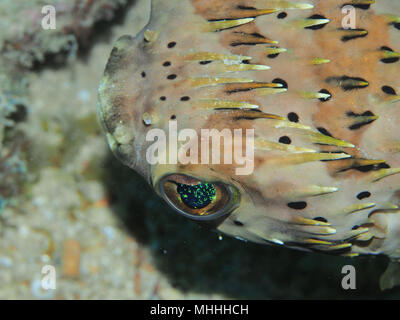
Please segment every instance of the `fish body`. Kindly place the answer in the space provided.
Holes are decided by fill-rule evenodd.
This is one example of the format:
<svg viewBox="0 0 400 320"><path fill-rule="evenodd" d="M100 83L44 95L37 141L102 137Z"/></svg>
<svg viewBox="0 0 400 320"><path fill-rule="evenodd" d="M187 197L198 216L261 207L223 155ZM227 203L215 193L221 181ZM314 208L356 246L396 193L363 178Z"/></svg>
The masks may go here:
<svg viewBox="0 0 400 320"><path fill-rule="evenodd" d="M312 0L297 1L267 0L152 0L151 20L139 35L121 37L113 48L99 90L99 112L111 149L121 161L141 174L177 212L235 237L260 243L282 245L303 250L335 253L352 257L361 254L384 254L395 260L400 259L400 128L398 124L400 119L400 2L395 0ZM202 129L236 132L247 142L245 132L253 132L252 173L238 174L244 163L203 163L199 160L205 151L201 148L195 161L187 163L173 161L175 149L184 143L176 135L187 127L198 135L186 145L201 146ZM166 159L165 163L149 163L148 154L155 142L154 135L166 131L166 148L158 148L158 157ZM218 149L223 156L235 148L235 141L222 139ZM348 22L355 22L355 28L346 28Z"/></svg>

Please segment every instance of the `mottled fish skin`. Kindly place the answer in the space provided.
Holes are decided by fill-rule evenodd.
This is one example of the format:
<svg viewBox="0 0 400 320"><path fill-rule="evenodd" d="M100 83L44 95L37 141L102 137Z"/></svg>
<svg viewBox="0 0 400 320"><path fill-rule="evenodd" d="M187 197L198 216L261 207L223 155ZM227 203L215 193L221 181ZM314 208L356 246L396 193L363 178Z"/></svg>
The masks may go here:
<svg viewBox="0 0 400 320"><path fill-rule="evenodd" d="M233 198L237 202L226 216L209 223L226 234L260 243L278 244L309 251L321 251L350 256L361 254L385 254L394 259L400 259L400 211L399 206L400 174L400 98L397 94L400 89L400 0L323 0L319 1L243 0L154 0L150 22L138 36L124 36L115 44L99 88L99 112L112 150L121 161L141 174L161 196L160 182L166 175L173 174L212 183L220 182L235 189ZM255 150L254 173L248 176L235 175L235 165L149 165L144 156L150 144L145 138L148 131L157 128L167 131L170 119L176 119L179 129L188 128L245 129L255 129ZM342 6L355 5L357 30L342 30Z"/></svg>

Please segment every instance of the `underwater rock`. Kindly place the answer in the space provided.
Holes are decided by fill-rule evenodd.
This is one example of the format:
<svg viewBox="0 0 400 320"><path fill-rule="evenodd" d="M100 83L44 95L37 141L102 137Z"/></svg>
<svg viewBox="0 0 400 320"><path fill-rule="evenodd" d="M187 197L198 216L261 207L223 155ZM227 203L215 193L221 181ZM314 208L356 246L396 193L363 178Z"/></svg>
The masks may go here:
<svg viewBox="0 0 400 320"><path fill-rule="evenodd" d="M0 4L0 47L2 51L2 57L12 63L24 68L31 68L36 64L45 62L46 57L64 52L71 56L75 55L79 44L83 45L87 44L92 34L93 29L97 22L102 21L108 21L115 17L115 13L121 8L125 6L132 1L126 0L98 0L94 1L78 0L57 0L52 3L56 13L56 29L42 29L42 21L46 15L41 11L44 6L44 2L39 0L21 1L3 0Z"/></svg>

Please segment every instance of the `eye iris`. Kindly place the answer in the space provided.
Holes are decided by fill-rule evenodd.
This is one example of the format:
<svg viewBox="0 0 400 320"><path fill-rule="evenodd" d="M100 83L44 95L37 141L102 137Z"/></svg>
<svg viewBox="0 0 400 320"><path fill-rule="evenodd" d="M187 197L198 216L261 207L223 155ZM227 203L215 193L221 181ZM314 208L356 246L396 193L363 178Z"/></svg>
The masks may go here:
<svg viewBox="0 0 400 320"><path fill-rule="evenodd" d="M200 183L196 185L189 185L177 183L177 191L180 196L182 201L188 206L194 209L200 209L205 207L213 201L216 197L216 192L215 188L213 184L205 183Z"/></svg>

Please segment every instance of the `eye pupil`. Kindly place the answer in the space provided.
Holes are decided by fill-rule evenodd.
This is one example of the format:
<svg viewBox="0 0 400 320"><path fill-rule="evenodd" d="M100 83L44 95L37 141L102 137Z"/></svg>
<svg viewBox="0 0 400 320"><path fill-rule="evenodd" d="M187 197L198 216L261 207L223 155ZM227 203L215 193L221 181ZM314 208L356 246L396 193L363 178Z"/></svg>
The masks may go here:
<svg viewBox="0 0 400 320"><path fill-rule="evenodd" d="M200 221L211 221L230 214L239 206L240 200L240 193L233 185L220 181L201 180L196 177L178 173L166 175L158 180L155 185L160 194L168 204L171 207L180 214L190 219Z"/></svg>
<svg viewBox="0 0 400 320"><path fill-rule="evenodd" d="M215 188L213 184L205 183L200 183L196 185L189 185L177 183L177 191L179 194L182 201L189 207L195 209L200 209L205 207L211 203L216 197L216 192Z"/></svg>

